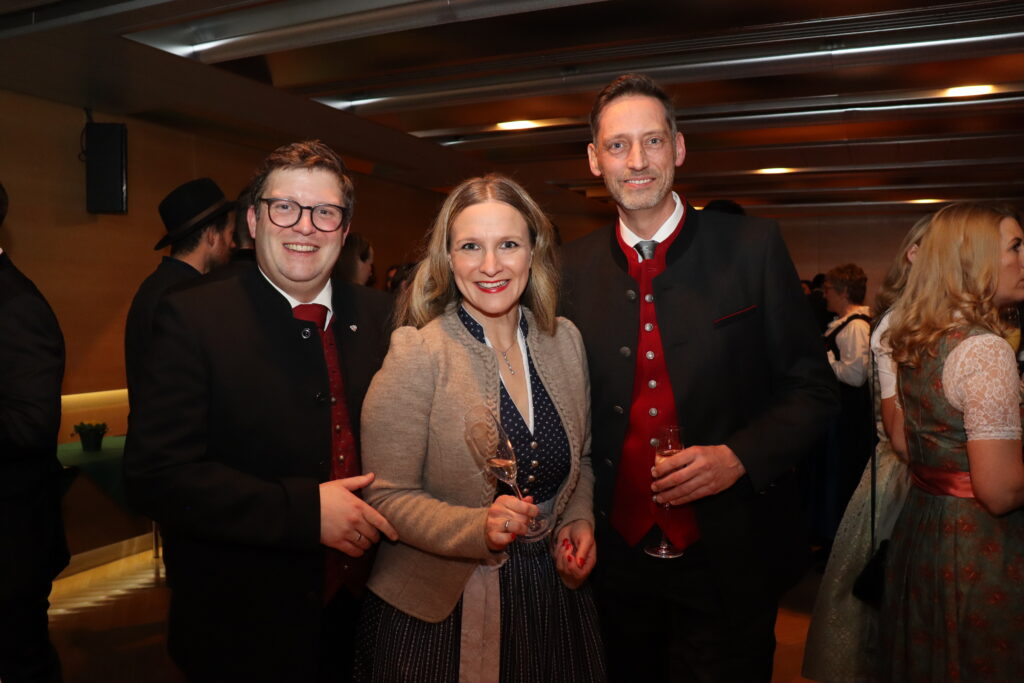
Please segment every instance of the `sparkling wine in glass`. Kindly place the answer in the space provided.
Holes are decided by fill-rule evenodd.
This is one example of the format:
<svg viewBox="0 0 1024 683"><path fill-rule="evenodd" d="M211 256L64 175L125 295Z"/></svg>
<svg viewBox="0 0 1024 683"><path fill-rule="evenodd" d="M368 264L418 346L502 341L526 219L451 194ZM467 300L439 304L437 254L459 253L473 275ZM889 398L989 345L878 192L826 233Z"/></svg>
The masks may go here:
<svg viewBox="0 0 1024 683"><path fill-rule="evenodd" d="M683 448L681 440L679 427L675 425L669 425L660 430L658 436L658 443L655 454L655 463L659 464L662 460L676 454ZM683 550L672 545L662 529L660 544L644 547L644 552L653 557L664 559L678 558L684 554ZM668 503L662 505L666 515L671 508Z"/></svg>
<svg viewBox="0 0 1024 683"><path fill-rule="evenodd" d="M499 421L486 406L476 406L468 412L464 418L467 442L478 459L484 462L488 470L499 480L508 485L519 499L524 498L517 482L517 464L515 454L510 440ZM540 513L528 523L526 534L519 537L526 542L533 542L543 539L551 529L552 519L550 514Z"/></svg>

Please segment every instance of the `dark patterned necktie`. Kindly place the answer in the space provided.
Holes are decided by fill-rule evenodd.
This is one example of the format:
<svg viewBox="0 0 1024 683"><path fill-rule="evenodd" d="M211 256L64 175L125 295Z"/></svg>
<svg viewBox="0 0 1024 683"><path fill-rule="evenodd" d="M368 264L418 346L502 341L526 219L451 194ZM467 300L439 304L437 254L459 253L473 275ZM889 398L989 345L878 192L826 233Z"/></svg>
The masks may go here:
<svg viewBox="0 0 1024 683"><path fill-rule="evenodd" d="M634 247L644 260L650 260L654 258L655 250L659 242L652 240L644 240L646 241L641 241L635 244Z"/></svg>

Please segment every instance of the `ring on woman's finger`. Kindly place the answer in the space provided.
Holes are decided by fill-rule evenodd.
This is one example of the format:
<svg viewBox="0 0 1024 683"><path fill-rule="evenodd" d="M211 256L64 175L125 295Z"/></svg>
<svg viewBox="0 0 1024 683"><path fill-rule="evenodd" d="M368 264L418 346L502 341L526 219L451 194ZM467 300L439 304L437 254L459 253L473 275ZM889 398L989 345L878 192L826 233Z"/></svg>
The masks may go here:
<svg viewBox="0 0 1024 683"><path fill-rule="evenodd" d="M359 543L363 538L363 534L360 532L358 532L358 535L356 540L355 543Z"/></svg>
<svg viewBox="0 0 1024 683"><path fill-rule="evenodd" d="M511 518L507 518L504 524L504 531L507 532L509 531L509 526L511 522Z"/></svg>

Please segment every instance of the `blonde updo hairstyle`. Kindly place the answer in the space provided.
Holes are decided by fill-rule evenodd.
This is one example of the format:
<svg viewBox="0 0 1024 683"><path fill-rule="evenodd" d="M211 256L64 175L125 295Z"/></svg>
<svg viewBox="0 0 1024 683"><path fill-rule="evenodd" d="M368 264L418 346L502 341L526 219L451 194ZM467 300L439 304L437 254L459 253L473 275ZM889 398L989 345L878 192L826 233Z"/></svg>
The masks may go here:
<svg viewBox="0 0 1024 683"><path fill-rule="evenodd" d="M548 217L520 185L508 177L496 173L465 180L449 194L426 238L425 252L416 267L411 283L399 300L396 315L397 325L409 325L420 328L442 314L450 304L460 302L462 298L454 279L449 260L452 225L461 212L470 206L490 201L502 202L517 210L527 224L533 255L529 281L519 301L532 311L539 329L554 335L557 299L558 271L554 231Z"/></svg>
<svg viewBox="0 0 1024 683"><path fill-rule="evenodd" d="M955 328L976 326L1002 336L1006 330L994 300L998 285L1001 245L1000 223L1006 218L1016 218L1013 211L1005 207L973 203L953 203L935 213L922 240L905 287L893 306L893 325L888 334L895 361L916 368L927 354L934 358L941 337Z"/></svg>

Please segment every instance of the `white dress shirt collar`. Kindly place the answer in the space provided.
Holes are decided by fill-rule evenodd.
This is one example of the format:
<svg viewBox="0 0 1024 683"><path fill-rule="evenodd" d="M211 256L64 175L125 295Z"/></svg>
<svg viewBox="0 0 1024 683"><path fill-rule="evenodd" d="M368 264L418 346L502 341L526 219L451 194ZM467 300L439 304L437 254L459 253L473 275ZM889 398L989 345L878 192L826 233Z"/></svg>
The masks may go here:
<svg viewBox="0 0 1024 683"><path fill-rule="evenodd" d="M276 285L260 268L259 272L275 290L277 290L287 301L290 307L294 309L298 305L305 303L312 303L324 305L327 309L328 313L325 321L325 328L329 325L333 315L332 301L333 291L332 283L329 278L325 285L313 300L308 302L302 302L293 297Z"/></svg>
<svg viewBox="0 0 1024 683"><path fill-rule="evenodd" d="M685 212L685 208L676 192L671 192L675 207L673 212L650 239L660 243L669 238L673 233L683 217ZM627 246L634 247L639 242L644 239L635 234L620 218L618 224L619 231L624 242ZM644 260L637 254L638 261Z"/></svg>

